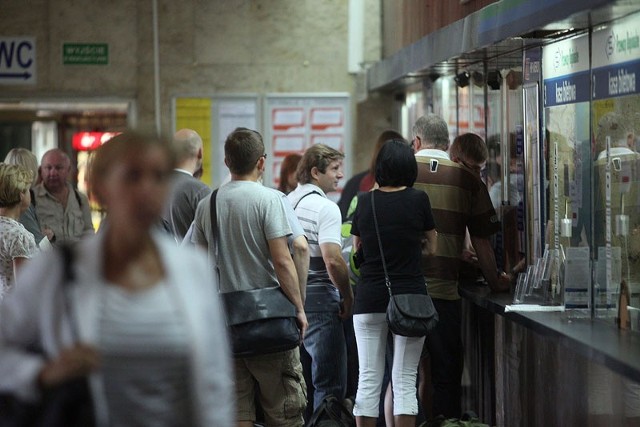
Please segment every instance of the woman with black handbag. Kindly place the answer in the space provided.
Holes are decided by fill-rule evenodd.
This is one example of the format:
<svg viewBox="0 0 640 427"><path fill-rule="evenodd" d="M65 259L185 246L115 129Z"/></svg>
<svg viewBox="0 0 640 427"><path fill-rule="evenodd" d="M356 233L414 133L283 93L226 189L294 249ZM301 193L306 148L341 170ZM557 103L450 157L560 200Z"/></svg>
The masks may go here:
<svg viewBox="0 0 640 427"><path fill-rule="evenodd" d="M359 367L359 382L354 409L357 425L361 427L375 426L383 377L387 336L390 331L387 318L387 311L391 294L396 295L427 295L426 287L420 264L423 253L430 255L436 251L436 233L429 200L426 193L411 188L417 176L417 168L413 150L405 140L392 139L383 145L376 160L375 175L379 188L370 193L360 195L353 222L354 245L362 248L363 260L360 267L361 279L355 301L354 312L354 326L358 347ZM399 427L414 426L418 407L416 396L416 384L417 368L425 337L412 337L393 334L394 349L392 375L394 426Z"/></svg>
<svg viewBox="0 0 640 427"><path fill-rule="evenodd" d="M178 248L170 237L156 229L169 187L169 175L173 165L173 156L168 144L158 137L126 132L113 138L99 148L91 164L90 179L92 192L109 213L109 223L103 231L81 242L67 252L53 250L28 264L17 286L0 307L0 390L26 402L41 402L32 406L47 421L28 425L49 426L183 426L232 427L234 411L229 347L215 278L204 254L189 248ZM83 377L86 381L94 419L80 423L53 419L49 396L68 389L67 385ZM0 413L0 426L6 421L6 413Z"/></svg>

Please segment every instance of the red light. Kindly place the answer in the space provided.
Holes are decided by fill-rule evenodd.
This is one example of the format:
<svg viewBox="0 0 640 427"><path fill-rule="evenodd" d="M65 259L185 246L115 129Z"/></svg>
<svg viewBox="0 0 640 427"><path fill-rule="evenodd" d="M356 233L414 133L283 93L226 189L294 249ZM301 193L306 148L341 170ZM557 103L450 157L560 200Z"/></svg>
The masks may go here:
<svg viewBox="0 0 640 427"><path fill-rule="evenodd" d="M113 137L119 134L121 132L78 132L73 135L72 141L72 145L75 150L80 151L89 151L97 149L98 147L106 142Z"/></svg>

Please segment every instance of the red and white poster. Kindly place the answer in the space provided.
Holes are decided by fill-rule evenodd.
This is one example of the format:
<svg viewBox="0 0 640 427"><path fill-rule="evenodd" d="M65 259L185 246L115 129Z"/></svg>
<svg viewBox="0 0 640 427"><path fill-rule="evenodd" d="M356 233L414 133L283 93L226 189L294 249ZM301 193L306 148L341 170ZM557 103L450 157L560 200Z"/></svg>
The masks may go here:
<svg viewBox="0 0 640 427"><path fill-rule="evenodd" d="M307 95L278 95L266 96L265 103L265 143L269 142L268 152L270 165L267 169L269 176L265 176L265 183L275 187L278 183L281 163L287 155L294 153L303 154L306 149L312 145L319 144L324 144L345 153L344 170L345 177L349 177L351 173L351 162L349 158L351 149L350 138L350 119L349 112L350 100L348 94L337 96ZM340 192L327 195L332 199L338 200Z"/></svg>

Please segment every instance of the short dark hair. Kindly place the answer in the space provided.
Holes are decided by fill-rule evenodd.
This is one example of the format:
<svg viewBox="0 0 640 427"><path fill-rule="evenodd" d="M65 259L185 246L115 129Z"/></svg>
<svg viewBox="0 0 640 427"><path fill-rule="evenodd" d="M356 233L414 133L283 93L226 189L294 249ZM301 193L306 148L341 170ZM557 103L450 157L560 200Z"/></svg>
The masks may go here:
<svg viewBox="0 0 640 427"><path fill-rule="evenodd" d="M379 186L403 186L412 187L417 177L417 165L413 150L407 141L403 139L392 139L383 144L377 156L375 170L375 179Z"/></svg>
<svg viewBox="0 0 640 427"><path fill-rule="evenodd" d="M483 139L479 135L472 133L466 133L456 137L450 146L449 150L449 154L452 159L455 157L467 161L472 161L478 164L486 162L488 158L488 149Z"/></svg>
<svg viewBox="0 0 640 427"><path fill-rule="evenodd" d="M388 141L394 139L403 139L403 136L395 130L388 129L383 131L378 137L374 149L372 156L369 172L373 175L375 174L375 168L377 156L383 144Z"/></svg>
<svg viewBox="0 0 640 427"><path fill-rule="evenodd" d="M262 136L257 131L241 127L238 127L228 135L224 145L226 163L231 172L236 175L246 175L252 171L256 165L257 161L265 154L265 149Z"/></svg>

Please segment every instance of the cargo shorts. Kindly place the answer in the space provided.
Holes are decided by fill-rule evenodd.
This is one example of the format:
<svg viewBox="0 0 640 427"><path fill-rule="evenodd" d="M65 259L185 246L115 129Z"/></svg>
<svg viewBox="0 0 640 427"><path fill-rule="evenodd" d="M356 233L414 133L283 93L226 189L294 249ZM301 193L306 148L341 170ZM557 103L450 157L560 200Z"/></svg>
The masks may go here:
<svg viewBox="0 0 640 427"><path fill-rule="evenodd" d="M296 348L288 351L244 358L234 359L237 418L238 421L255 421L256 415L255 398L257 397L264 412L266 426L291 427L304 426L303 414L307 405L306 386L303 376L299 355L299 349Z"/></svg>

